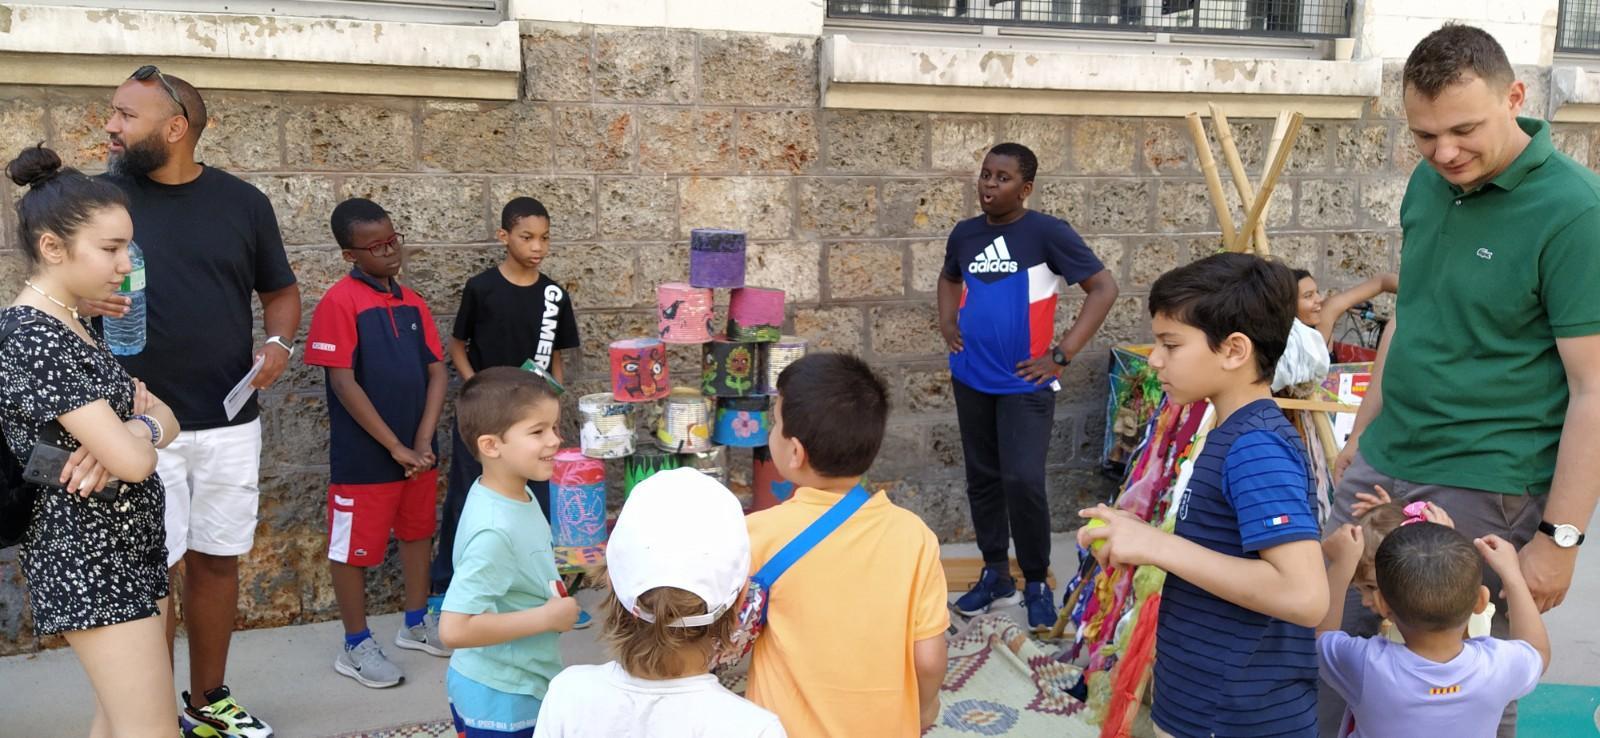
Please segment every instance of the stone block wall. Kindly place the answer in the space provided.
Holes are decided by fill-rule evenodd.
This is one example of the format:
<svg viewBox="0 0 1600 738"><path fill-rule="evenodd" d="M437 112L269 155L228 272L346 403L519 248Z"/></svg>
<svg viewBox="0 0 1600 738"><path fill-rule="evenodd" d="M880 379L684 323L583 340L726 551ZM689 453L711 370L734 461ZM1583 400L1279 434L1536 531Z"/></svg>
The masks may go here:
<svg viewBox="0 0 1600 738"><path fill-rule="evenodd" d="M345 271L326 224L333 205L348 196L370 196L391 211L411 246L405 278L428 302L447 331L465 279L501 258L494 234L500 206L515 194L539 197L553 213L554 248L545 270L569 289L579 314L583 346L568 357L570 396L606 390L607 342L654 331L653 286L687 277L687 235L692 227L738 227L751 235L749 283L788 291L789 328L822 349L859 353L878 367L892 389L894 414L885 448L871 474L947 541L971 539L959 440L933 299L946 234L958 220L976 214L974 171L988 145L1004 140L1022 141L1040 154L1040 170L1031 206L1072 221L1119 280L1123 294L1096 340L1064 373L1049 461L1053 528L1072 529L1078 506L1109 495L1115 485L1099 473L1109 346L1149 338L1143 298L1158 274L1218 248L1215 220L1182 120L819 110L816 38L606 27L574 27L524 36L524 99L507 104L416 99L210 91L201 159L242 176L271 197L304 295L306 321L323 291ZM1397 69L1390 69L1385 92L1359 121L1308 121L1273 200L1269 227L1274 253L1337 286L1395 266L1400 243L1397 214L1407 175L1418 160L1397 104ZM324 556L327 418L321 374L298 363L263 400L266 429L258 546L242 563L241 625L252 628L336 617ZM0 151L8 154L43 140L77 166L96 169L104 159L110 80L105 89L0 87ZM14 550L0 554L0 654L35 649ZM14 212L0 211L0 279L8 290L21 280ZM1236 120L1234 134L1253 176L1259 176L1270 120ZM1600 150L1600 126L1557 126L1558 145L1587 164ZM373 611L398 606L398 571L392 561L373 574ZM698 372L698 352L675 346L669 364L680 380ZM1082 292L1065 287L1058 318L1062 328L1080 308ZM1522 69L1542 101L1543 69ZM20 193L0 183L8 202Z"/></svg>

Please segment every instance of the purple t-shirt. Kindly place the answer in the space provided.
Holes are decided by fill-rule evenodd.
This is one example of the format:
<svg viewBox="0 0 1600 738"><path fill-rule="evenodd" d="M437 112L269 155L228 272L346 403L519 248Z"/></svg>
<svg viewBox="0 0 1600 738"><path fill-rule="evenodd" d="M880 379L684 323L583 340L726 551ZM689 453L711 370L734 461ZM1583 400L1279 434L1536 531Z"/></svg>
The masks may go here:
<svg viewBox="0 0 1600 738"><path fill-rule="evenodd" d="M1416 655L1404 646L1381 637L1361 638L1336 631L1318 635L1317 646L1322 678L1345 698L1354 717L1353 729L1348 719L1340 728L1339 738L1379 738L1387 735L1408 738L1425 735L1449 736L1453 738L1492 738L1507 704L1532 692L1543 672L1542 658L1533 646L1524 641L1482 637L1465 640L1463 651L1448 663L1437 663Z"/></svg>

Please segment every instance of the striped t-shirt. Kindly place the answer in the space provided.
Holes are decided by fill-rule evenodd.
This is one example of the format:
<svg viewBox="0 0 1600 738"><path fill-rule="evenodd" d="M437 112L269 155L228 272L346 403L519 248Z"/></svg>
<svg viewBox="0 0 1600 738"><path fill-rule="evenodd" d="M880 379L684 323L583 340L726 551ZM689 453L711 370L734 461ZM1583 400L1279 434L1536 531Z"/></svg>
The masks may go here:
<svg viewBox="0 0 1600 738"><path fill-rule="evenodd" d="M1244 737L1275 736L1315 737L1317 661L1313 631L1234 605L1170 573L1165 581L1158 623L1153 718L1160 727L1178 738L1195 736ZM1320 538L1316 510L1299 436L1272 400L1262 399L1237 410L1209 434L1186 490L1182 490L1175 534L1214 551L1239 558L1259 558L1258 551L1290 542Z"/></svg>

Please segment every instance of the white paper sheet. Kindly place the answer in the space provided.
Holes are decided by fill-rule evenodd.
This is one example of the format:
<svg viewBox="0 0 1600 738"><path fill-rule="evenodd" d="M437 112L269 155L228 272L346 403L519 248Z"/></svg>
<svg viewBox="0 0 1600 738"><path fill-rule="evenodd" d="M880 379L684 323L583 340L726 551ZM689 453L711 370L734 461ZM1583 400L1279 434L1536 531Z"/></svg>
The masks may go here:
<svg viewBox="0 0 1600 738"><path fill-rule="evenodd" d="M256 390L251 386L251 382L259 375L264 363L264 357L258 357L248 372L230 391L226 396L223 403L223 407L228 420L235 418Z"/></svg>

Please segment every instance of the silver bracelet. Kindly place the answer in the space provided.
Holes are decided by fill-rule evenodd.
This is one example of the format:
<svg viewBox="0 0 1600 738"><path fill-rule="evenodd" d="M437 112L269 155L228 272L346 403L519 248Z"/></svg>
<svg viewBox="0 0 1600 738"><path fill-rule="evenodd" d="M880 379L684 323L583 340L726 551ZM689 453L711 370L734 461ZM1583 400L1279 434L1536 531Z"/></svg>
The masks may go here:
<svg viewBox="0 0 1600 738"><path fill-rule="evenodd" d="M164 429L160 422L150 415L142 414L136 414L130 419L135 419L144 423L148 428L151 434L151 440L152 446L159 446L164 437Z"/></svg>

